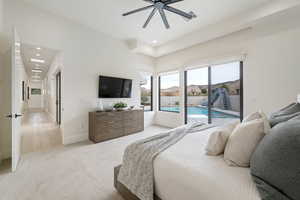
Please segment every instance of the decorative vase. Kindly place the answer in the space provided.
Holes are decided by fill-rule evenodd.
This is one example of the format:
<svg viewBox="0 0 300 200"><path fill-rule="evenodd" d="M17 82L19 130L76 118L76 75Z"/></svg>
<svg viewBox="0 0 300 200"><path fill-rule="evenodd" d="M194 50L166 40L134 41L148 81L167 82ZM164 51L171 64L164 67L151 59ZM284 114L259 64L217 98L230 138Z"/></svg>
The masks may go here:
<svg viewBox="0 0 300 200"><path fill-rule="evenodd" d="M116 108L116 111L124 111L126 109L124 108Z"/></svg>

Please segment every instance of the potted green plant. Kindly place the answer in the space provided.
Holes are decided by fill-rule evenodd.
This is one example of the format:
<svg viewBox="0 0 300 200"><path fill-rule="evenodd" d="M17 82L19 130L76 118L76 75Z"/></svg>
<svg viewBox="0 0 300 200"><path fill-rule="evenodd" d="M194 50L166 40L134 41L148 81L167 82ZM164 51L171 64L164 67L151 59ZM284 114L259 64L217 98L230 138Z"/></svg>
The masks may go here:
<svg viewBox="0 0 300 200"><path fill-rule="evenodd" d="M117 102L119 103L115 103L113 107L118 111L122 111L123 110L127 107L127 104L123 102Z"/></svg>

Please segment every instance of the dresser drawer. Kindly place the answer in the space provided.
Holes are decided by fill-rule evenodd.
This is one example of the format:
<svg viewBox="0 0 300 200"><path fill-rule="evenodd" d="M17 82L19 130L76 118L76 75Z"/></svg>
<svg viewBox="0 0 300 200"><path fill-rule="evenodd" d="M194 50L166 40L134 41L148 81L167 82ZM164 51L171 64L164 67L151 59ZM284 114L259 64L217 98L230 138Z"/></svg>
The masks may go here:
<svg viewBox="0 0 300 200"><path fill-rule="evenodd" d="M123 119L123 115L121 114L111 113L107 113L103 115L96 115L95 120L98 121L102 122L109 121L122 121Z"/></svg>
<svg viewBox="0 0 300 200"><path fill-rule="evenodd" d="M136 121L138 118L138 111L131 111L133 112L128 112L124 114L124 120L127 121Z"/></svg>
<svg viewBox="0 0 300 200"><path fill-rule="evenodd" d="M107 128L122 128L123 126L123 122L122 120L112 121L107 120L103 121L97 120L94 125L95 125L95 129L98 130L104 129Z"/></svg>
<svg viewBox="0 0 300 200"><path fill-rule="evenodd" d="M122 136L124 131L122 128L105 128L100 131L97 131L95 137L96 142L104 141L115 138Z"/></svg>

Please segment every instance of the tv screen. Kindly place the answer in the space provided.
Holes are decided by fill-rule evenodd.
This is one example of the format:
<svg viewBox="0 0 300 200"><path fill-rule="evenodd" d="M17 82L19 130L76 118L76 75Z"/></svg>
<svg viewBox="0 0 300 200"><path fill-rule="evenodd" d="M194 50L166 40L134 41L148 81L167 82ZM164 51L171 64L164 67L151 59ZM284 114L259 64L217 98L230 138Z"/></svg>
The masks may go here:
<svg viewBox="0 0 300 200"><path fill-rule="evenodd" d="M114 77L100 76L99 81L99 98L131 98L132 82L132 80L128 79L116 78Z"/></svg>

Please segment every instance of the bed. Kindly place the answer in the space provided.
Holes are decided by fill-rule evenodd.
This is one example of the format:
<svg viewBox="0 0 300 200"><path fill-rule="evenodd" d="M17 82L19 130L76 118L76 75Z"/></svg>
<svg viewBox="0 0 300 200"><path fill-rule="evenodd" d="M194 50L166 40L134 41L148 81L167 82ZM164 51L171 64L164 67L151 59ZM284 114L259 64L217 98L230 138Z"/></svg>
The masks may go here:
<svg viewBox="0 0 300 200"><path fill-rule="evenodd" d="M199 132L190 134L186 136L180 141L166 150L157 157L154 162L155 199L166 200L184 200L182 199L192 200L260 200L260 198L255 185L251 178L250 172L250 168L245 168L229 167L224 161L222 156L214 157L205 155L204 149L210 133L214 130L214 128ZM124 198L128 200L139 200L135 196L116 180L119 167L115 167L115 187Z"/></svg>

